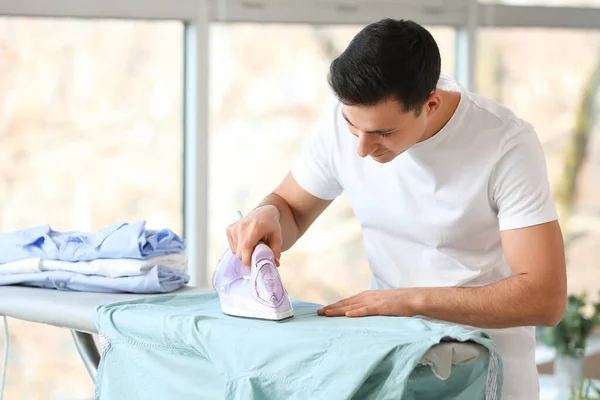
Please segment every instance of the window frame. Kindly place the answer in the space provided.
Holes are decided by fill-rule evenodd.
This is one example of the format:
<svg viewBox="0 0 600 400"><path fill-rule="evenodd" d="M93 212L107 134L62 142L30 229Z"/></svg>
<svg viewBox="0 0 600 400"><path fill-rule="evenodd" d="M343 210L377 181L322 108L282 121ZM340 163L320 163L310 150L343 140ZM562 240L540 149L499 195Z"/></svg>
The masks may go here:
<svg viewBox="0 0 600 400"><path fill-rule="evenodd" d="M209 81L208 61L209 53L209 27L212 22L228 23L243 22L266 23L302 23L322 25L366 24L385 17L412 19L422 24L432 26L452 26L456 31L456 78L468 89L475 90L476 53L477 31L479 27L509 28L514 27L588 29L600 29L600 7L519 6L500 4L485 4L472 0L423 0L416 2L409 0L179 0L168 2L161 0L5 0L0 3L0 16L105 19L177 20L184 23L184 116L183 120L184 146L184 188L183 199L184 235L188 245L191 285L209 288L209 274L213 266L208 265L208 193L209 143L208 139Z"/></svg>

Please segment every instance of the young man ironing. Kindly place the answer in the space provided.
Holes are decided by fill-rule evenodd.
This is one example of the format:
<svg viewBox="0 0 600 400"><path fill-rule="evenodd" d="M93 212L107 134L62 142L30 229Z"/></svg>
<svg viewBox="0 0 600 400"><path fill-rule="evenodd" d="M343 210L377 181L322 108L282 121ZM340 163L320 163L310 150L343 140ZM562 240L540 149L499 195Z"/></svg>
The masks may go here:
<svg viewBox="0 0 600 400"><path fill-rule="evenodd" d="M464 89L440 74L440 54L432 35L417 23L387 19L365 27L330 66L329 83L337 97L325 109L302 156L279 185L256 209L226 230L231 249L247 266L257 241L264 240L278 256L292 246L337 196L346 191L363 232L365 249L372 274L371 289L325 307L318 313L324 317L384 315L393 316L421 316L486 329L498 346L504 368L503 399L529 400L539 398L534 326L557 324L564 311L566 300L566 273L562 236L549 188L544 155L533 127L503 106Z"/></svg>

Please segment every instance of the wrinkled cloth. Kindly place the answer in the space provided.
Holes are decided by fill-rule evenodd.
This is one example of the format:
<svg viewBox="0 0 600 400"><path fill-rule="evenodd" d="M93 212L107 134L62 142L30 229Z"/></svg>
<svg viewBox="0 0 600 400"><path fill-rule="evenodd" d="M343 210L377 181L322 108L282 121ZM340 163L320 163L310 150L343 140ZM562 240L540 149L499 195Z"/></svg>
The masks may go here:
<svg viewBox="0 0 600 400"><path fill-rule="evenodd" d="M146 221L130 223L116 222L92 233L75 231L54 231L48 224L17 231L0 234L0 264L31 258L40 258L48 260L77 261L87 261L103 258L117 259L124 258L143 259L173 253L182 252L185 248L185 241L169 229L155 230L146 229Z"/></svg>
<svg viewBox="0 0 600 400"><path fill-rule="evenodd" d="M139 275L147 272L152 268L156 266L162 266L173 270L186 272L188 259L186 252L162 255L145 259L99 259L88 261L80 261L74 262L55 260L46 260L39 258L31 258L0 264L0 274L30 273L48 271L68 271L88 275L97 275L109 277L118 277L135 275Z"/></svg>
<svg viewBox="0 0 600 400"><path fill-rule="evenodd" d="M318 400L423 399L500 399L502 380L502 362L491 339L484 332L415 318L385 317L347 318L330 318L318 316L316 312L320 305L293 300L294 318L285 322L264 321L226 316L221 311L218 295L212 293L169 295L110 303L98 307L95 311L94 322L103 340L102 356L96 381L95 400L118 400L126 398L183 400L188 399ZM489 353L478 362L454 366L448 379L438 379L428 366L420 363L426 351L442 340L473 341L482 344Z"/></svg>
<svg viewBox="0 0 600 400"><path fill-rule="evenodd" d="M160 266L156 266L143 274L114 278L96 275L88 275L65 271L49 271L28 273L0 274L0 285L19 285L39 287L62 290L115 293L137 293L141 294L166 293L176 290L188 283L190 278L187 273Z"/></svg>

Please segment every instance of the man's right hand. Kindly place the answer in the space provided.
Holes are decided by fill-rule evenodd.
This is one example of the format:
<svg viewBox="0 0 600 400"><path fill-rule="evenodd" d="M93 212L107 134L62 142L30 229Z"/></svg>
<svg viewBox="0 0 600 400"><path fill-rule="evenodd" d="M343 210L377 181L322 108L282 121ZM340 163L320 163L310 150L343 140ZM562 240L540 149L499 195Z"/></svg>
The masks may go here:
<svg viewBox="0 0 600 400"><path fill-rule="evenodd" d="M289 172L284 179L272 193L265 197L261 204L244 217L227 227L226 232L230 250L250 269L252 254L260 240L270 247L274 254L276 265L280 265L281 252L288 250L304 233L320 214L327 208L331 201L318 198L312 195L298 185L298 184Z"/></svg>
<svg viewBox="0 0 600 400"><path fill-rule="evenodd" d="M226 230L228 240L231 251L249 268L251 264L252 253L260 240L270 247L274 254L276 266L280 266L280 262L282 242L282 231L280 221L280 211L273 205L263 205L253 210L247 215L236 222L228 226Z"/></svg>

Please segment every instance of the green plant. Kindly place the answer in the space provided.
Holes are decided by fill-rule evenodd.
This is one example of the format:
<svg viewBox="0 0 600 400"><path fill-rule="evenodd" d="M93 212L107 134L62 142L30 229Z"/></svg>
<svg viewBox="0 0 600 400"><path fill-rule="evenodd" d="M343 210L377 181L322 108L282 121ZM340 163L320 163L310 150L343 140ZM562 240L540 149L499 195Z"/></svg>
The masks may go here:
<svg viewBox="0 0 600 400"><path fill-rule="evenodd" d="M571 394L568 400L587 400L596 399L600 398L600 388L595 385L590 378L585 378L582 382L580 386L576 388L572 386L571 389Z"/></svg>
<svg viewBox="0 0 600 400"><path fill-rule="evenodd" d="M555 327L549 327L544 329L544 337L546 344L555 348L558 355L581 357L584 353L587 341L595 325L600 325L600 303L591 304L587 302L587 293L585 292L579 296L573 295L568 296L568 300L565 312L560 322Z"/></svg>

